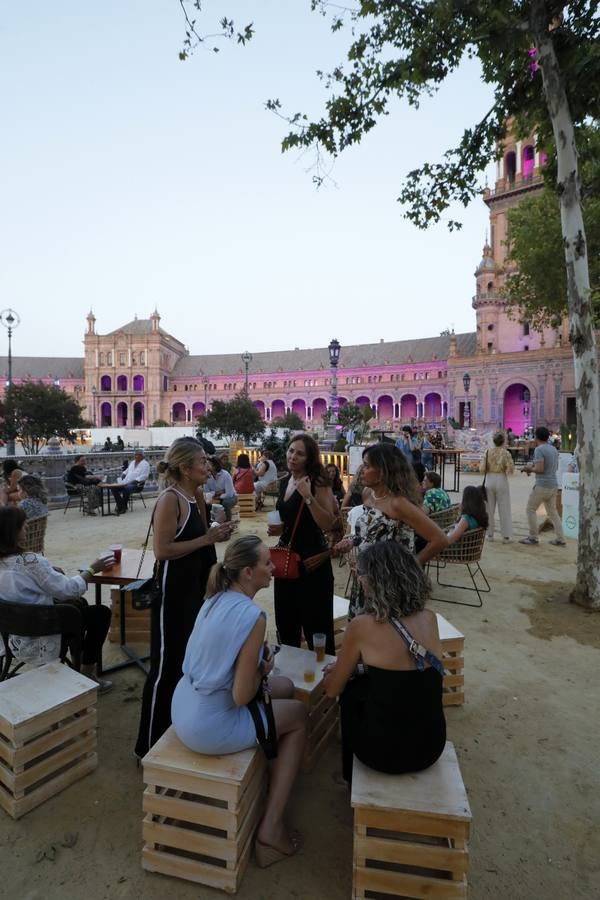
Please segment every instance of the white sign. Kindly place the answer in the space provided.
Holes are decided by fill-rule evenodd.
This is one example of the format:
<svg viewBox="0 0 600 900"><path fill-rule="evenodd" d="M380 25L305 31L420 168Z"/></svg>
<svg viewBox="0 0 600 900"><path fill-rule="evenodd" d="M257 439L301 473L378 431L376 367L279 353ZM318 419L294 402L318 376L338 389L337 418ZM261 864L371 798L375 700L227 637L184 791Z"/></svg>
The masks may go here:
<svg viewBox="0 0 600 900"><path fill-rule="evenodd" d="M562 502L563 508L562 521L565 537L577 539L579 532L579 473L564 472L562 476Z"/></svg>

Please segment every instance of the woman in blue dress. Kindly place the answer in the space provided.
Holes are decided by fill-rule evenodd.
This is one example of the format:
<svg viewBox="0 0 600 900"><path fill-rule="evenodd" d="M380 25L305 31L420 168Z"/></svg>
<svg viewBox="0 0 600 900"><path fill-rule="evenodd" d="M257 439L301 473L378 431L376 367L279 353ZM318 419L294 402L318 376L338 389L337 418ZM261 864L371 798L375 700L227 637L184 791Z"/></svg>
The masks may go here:
<svg viewBox="0 0 600 900"><path fill-rule="evenodd" d="M247 704L255 697L262 678L273 670L274 655L265 641L266 614L252 601L256 592L270 584L273 567L268 549L257 535L245 535L227 547L223 562L213 565L207 587L207 597L197 617L185 654L182 677L174 693L171 712L173 725L180 740L192 750L206 754L234 753L257 745L256 728ZM305 706L293 698L293 684L286 678L271 678L273 710L279 741L278 754L272 765L269 790L264 816L258 828L255 848L257 863L264 867L293 854L298 846L298 837L288 833L283 822L283 814L301 761L305 738Z"/></svg>

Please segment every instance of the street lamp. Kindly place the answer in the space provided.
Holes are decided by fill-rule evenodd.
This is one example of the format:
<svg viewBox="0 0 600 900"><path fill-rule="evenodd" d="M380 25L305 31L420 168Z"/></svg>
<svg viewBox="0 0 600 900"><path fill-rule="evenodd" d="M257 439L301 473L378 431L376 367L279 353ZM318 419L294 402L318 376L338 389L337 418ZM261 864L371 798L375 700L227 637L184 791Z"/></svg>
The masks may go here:
<svg viewBox="0 0 600 900"><path fill-rule="evenodd" d="M530 410L530 391L525 387L522 392L523 410L523 415L525 419L526 427L528 429L528 422Z"/></svg>
<svg viewBox="0 0 600 900"><path fill-rule="evenodd" d="M0 312L0 321L5 328L7 328L8 334L8 369L7 394L12 387L12 349L11 342L13 330L20 324L20 316L13 310L8 308ZM14 427L7 441L7 455L12 456L15 454L15 450Z"/></svg>
<svg viewBox="0 0 600 900"><path fill-rule="evenodd" d="M339 361L341 346L338 340L334 338L330 342L328 346L329 358L331 374L331 386L330 399L331 421L334 425L337 423L338 409L337 378L337 369Z"/></svg>
<svg viewBox="0 0 600 900"><path fill-rule="evenodd" d="M470 429L471 423L471 413L469 395L469 391L471 380L471 376L466 372L463 376L463 384L466 396L464 416L465 426Z"/></svg>
<svg viewBox="0 0 600 900"><path fill-rule="evenodd" d="M241 357L243 363L245 367L245 392L248 396L248 375L249 365L253 358L251 354L246 350Z"/></svg>
<svg viewBox="0 0 600 900"><path fill-rule="evenodd" d="M204 375L202 378L204 389L204 408L205 406L204 413L206 414L208 410L207 407L208 405L207 396L209 380L208 376Z"/></svg>

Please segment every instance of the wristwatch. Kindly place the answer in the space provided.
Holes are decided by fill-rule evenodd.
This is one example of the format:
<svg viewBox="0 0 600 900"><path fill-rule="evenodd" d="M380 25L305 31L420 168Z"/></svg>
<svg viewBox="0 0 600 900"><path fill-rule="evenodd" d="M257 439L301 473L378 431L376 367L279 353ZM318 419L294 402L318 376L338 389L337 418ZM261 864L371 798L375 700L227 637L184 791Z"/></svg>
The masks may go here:
<svg viewBox="0 0 600 900"><path fill-rule="evenodd" d="M311 496L309 496L305 498L305 502L308 507L310 507L313 501Z"/></svg>

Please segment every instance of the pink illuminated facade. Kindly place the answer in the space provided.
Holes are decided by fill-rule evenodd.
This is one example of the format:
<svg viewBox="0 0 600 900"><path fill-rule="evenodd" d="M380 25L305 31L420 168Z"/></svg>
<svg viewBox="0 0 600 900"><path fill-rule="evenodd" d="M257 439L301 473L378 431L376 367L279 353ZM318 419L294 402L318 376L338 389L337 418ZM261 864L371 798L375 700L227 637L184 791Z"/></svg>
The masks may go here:
<svg viewBox="0 0 600 900"><path fill-rule="evenodd" d="M505 278L505 246L508 210L523 197L541 189L540 156L533 140L520 142L508 138L498 167L495 187L483 193L490 212L490 237L475 273L475 332L460 334L447 334L410 341L383 340L376 344L342 346L338 370L338 401L370 405L381 428L394 429L407 422L428 427L444 425L449 416L463 423L467 417L476 428L510 427L519 435L529 426L543 423L554 429L575 422L575 384L566 322L557 330L532 331L528 323L509 318L500 291ZM84 359L44 358L14 358L13 363L14 382L30 379L59 384L78 398L88 419L97 426L123 428L146 427L159 419L174 424L191 424L216 399L229 400L244 387L245 375L241 354L192 356L181 341L163 330L156 310L148 319L137 319L108 334L97 334L94 314L88 314ZM331 392L328 351L327 347L253 353L249 369L249 394L267 423L289 411L297 412L310 430L320 430ZM469 389L466 393L464 375L468 375Z"/></svg>

